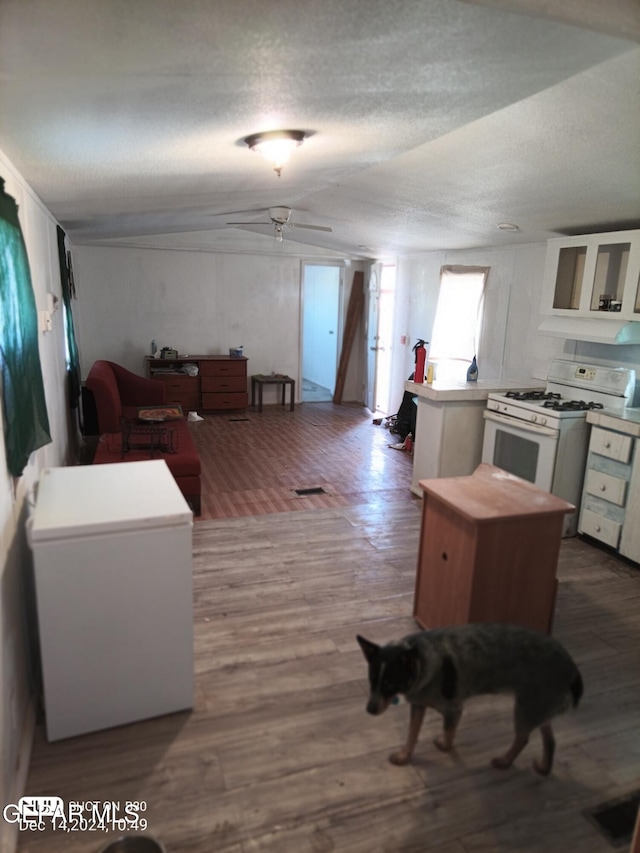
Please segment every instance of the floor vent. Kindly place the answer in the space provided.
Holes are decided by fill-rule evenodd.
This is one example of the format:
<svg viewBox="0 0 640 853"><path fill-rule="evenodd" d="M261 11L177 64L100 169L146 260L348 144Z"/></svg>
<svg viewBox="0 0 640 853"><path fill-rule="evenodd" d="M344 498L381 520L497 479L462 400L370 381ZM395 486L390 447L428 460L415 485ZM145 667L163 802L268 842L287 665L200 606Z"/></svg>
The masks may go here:
<svg viewBox="0 0 640 853"><path fill-rule="evenodd" d="M585 817L595 826L613 847L625 847L631 842L640 803L640 791L636 791L622 797L605 803L584 812Z"/></svg>
<svg viewBox="0 0 640 853"><path fill-rule="evenodd" d="M233 417L228 419L229 422L246 422L250 421L250 418L246 417L237 417L233 418Z"/></svg>
<svg viewBox="0 0 640 853"><path fill-rule="evenodd" d="M326 494L325 490L321 487L311 487L313 488L296 489L294 490L297 495L302 496L315 495L322 494Z"/></svg>

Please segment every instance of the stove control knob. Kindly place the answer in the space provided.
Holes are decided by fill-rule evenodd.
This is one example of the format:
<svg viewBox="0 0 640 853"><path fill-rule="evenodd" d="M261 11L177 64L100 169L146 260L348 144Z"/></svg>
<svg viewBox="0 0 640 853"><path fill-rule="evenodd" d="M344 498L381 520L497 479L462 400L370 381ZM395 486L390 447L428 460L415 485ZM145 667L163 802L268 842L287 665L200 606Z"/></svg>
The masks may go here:
<svg viewBox="0 0 640 853"><path fill-rule="evenodd" d="M540 418L540 422L542 425L546 425L547 421L547 419L546 417L542 417Z"/></svg>
<svg viewBox="0 0 640 853"><path fill-rule="evenodd" d="M537 422L537 416L534 414L532 414L530 419L533 423Z"/></svg>

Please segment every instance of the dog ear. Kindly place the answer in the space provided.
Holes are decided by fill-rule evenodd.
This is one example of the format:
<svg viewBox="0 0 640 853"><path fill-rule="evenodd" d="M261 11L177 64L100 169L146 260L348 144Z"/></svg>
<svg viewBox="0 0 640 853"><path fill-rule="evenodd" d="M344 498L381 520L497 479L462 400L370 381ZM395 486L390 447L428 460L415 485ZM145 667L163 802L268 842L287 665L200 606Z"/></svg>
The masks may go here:
<svg viewBox="0 0 640 853"><path fill-rule="evenodd" d="M367 661L371 662L371 660L375 658L379 652L380 648L379 646L359 635L356 638L360 646Z"/></svg>
<svg viewBox="0 0 640 853"><path fill-rule="evenodd" d="M447 700L452 700L456 694L458 677L457 670L451 656L445 655L442 661L442 679L441 690L443 698Z"/></svg>

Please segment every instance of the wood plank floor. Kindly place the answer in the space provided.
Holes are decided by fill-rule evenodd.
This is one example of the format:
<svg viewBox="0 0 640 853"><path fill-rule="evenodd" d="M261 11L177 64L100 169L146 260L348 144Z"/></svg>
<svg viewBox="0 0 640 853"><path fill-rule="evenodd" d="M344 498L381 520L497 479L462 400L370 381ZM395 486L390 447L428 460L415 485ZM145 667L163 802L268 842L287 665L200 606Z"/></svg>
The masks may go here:
<svg viewBox="0 0 640 853"><path fill-rule="evenodd" d="M386 756L404 740L409 708L403 703L376 719L365 714L366 666L354 638L357 632L380 642L416 630L411 615L420 518L419 502L408 497L410 459L385 445L394 438L372 422L364 409L325 406L287 420L277 406L268 408L258 430L256 414L247 422L219 421L197 435L201 447L210 441L205 499L209 515L226 508L231 516L198 521L194 528L196 708L191 711L47 745L39 726L26 792L74 801L146 801L149 831L164 841L168 853L421 853L566 853L604 853L613 849L583 816L583 810L639 787L640 771L640 572L576 538L562 542L555 633L577 658L587 687L580 708L556 722L557 758L552 776L542 780L529 766L540 745L536 737L509 771L492 770L489 759L511 740L511 702L505 697L475 699L464 714L455 754L442 754L430 742L441 724L436 714L428 715L412 766L392 767ZM21 832L21 853L90 853L106 842L103 832L44 833ZM339 504L310 509L280 489L326 483ZM223 488L226 500L218 502L213 486ZM288 512L268 512L283 500ZM215 449L228 455L214 464Z"/></svg>

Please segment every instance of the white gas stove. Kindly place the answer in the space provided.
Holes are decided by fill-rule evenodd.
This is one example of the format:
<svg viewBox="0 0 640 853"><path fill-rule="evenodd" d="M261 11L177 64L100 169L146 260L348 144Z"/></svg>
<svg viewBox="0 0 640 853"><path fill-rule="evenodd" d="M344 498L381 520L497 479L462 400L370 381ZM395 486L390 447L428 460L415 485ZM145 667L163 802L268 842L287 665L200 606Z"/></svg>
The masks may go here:
<svg viewBox="0 0 640 853"><path fill-rule="evenodd" d="M482 461L496 465L578 506L581 494L587 455L590 428L586 421L587 411L605 408L619 413L632 403L636 385L636 371L626 368L612 368L557 359L552 362L544 390L524 390L490 394L484 415L485 421ZM564 535L574 535L577 528L577 514L566 516Z"/></svg>
<svg viewBox="0 0 640 853"><path fill-rule="evenodd" d="M551 365L544 390L519 390L489 394L487 410L541 425L557 425L556 421L566 418L584 418L588 410L605 408L620 412L633 401L636 379L634 370L625 368L613 368L556 360Z"/></svg>

